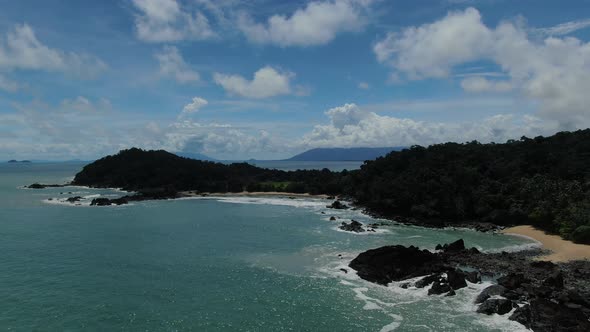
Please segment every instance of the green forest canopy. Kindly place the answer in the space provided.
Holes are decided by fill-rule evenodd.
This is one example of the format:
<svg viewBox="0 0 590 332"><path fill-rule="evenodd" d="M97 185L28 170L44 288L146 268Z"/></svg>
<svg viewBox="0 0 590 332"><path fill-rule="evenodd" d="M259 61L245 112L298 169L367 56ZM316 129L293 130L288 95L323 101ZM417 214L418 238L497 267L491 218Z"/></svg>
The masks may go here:
<svg viewBox="0 0 590 332"><path fill-rule="evenodd" d="M413 146L364 163L360 170L336 172L326 170L310 170L286 171L263 169L244 163L228 165L182 158L164 151L145 151L133 148L101 159L87 166L76 176L74 183L102 187L118 187L136 191L162 189L170 191L193 190L205 192L275 191L320 193L345 195L371 212L391 218L400 216L415 218L436 226L467 222L489 222L500 225L529 224L578 242L590 243L590 129L571 132L561 132L549 137L523 138L500 144L482 144L475 141L463 144L453 143L438 144L427 147Z"/></svg>

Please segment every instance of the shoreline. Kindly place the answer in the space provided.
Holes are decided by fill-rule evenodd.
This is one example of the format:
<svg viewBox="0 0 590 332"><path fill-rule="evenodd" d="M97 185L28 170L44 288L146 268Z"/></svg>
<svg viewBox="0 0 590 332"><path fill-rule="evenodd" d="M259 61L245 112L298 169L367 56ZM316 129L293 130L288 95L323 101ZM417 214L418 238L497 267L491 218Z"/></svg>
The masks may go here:
<svg viewBox="0 0 590 332"><path fill-rule="evenodd" d="M323 194L298 193L280 192L240 192L212 193L208 192L202 193L197 193L193 191L181 191L177 193L183 197L233 197L237 196L258 197L266 196L281 197L287 197L310 198L316 198L327 199L334 196Z"/></svg>
<svg viewBox="0 0 590 332"><path fill-rule="evenodd" d="M544 249L551 251L549 255L540 256L536 259L550 261L555 263L559 263L578 260L590 260L590 245L578 244L562 239L560 236L547 234L544 231L536 229L529 225L523 225L507 228L501 231L502 234L528 237L540 243Z"/></svg>

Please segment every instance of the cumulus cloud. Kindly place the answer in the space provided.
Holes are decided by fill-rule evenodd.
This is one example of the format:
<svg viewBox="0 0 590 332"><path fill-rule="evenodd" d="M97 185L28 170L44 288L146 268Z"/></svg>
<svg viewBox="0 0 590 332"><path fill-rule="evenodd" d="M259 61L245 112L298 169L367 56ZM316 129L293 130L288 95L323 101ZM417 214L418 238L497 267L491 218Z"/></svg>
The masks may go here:
<svg viewBox="0 0 590 332"><path fill-rule="evenodd" d="M59 71L81 77L92 78L107 68L106 64L99 59L90 55L71 52L66 52L48 47L38 40L34 31L28 24L16 25L13 31L9 31L4 39L0 41L0 69L9 70L32 70Z"/></svg>
<svg viewBox="0 0 590 332"><path fill-rule="evenodd" d="M363 27L364 23L363 12L371 1L339 0L329 0L325 1L311 1L303 8L297 10L290 16L276 14L268 18L266 23L257 23L248 15L243 13L238 19L238 27L251 42L262 44L272 44L284 47L291 46L309 46L326 44L335 38L338 33L357 31Z"/></svg>
<svg viewBox="0 0 590 332"><path fill-rule="evenodd" d="M373 48L378 60L391 65L398 71L406 74L413 79L432 77L439 78L448 76L451 68L455 65L475 60L485 55L492 45L491 34L490 30L482 24L479 12L473 8L469 8L463 12L451 12L441 20L418 27L410 27L405 29L400 33L388 33L384 39L376 43Z"/></svg>
<svg viewBox="0 0 590 332"><path fill-rule="evenodd" d="M507 81L494 80L490 80L484 77L478 76L474 76L466 78L461 81L461 86L465 91L470 92L476 93L489 92L498 92L498 93L510 91L513 88L511 83Z"/></svg>
<svg viewBox="0 0 590 332"><path fill-rule="evenodd" d="M201 40L210 39L216 37L216 33L213 31L207 18L203 13L197 10L192 13L183 9L177 0L132 0L138 12L135 17L135 26L138 39L148 42L171 42L183 40Z"/></svg>
<svg viewBox="0 0 590 332"><path fill-rule="evenodd" d="M258 99L288 94L292 92L290 81L294 74L289 72L282 72L270 66L265 66L254 73L253 79L249 80L239 75L231 75L215 73L213 77L215 82L226 90L229 94Z"/></svg>
<svg viewBox="0 0 590 332"><path fill-rule="evenodd" d="M158 60L160 67L160 74L164 77L169 77L174 79L180 83L186 83L199 81L200 77L197 71L192 70L188 64L186 63L178 49L173 46L165 46L161 51L155 54L155 58Z"/></svg>
<svg viewBox="0 0 590 332"><path fill-rule="evenodd" d="M451 12L445 17L435 22L417 27L409 27L398 33L389 33L385 38L374 45L374 51L378 60L392 67L397 75L405 75L408 79L441 78L448 77L455 66L475 61L493 61L510 77L510 84L525 96L540 103L540 116L559 121L563 130L590 125L590 110L587 106L590 102L590 95L586 92L590 87L590 76L584 74L590 71L590 44L571 37L558 38L550 37L540 41L529 37L527 27L509 22L502 22L495 28L490 28L483 24L480 13L475 8L469 8L463 11ZM507 82L484 81L481 79L465 81L463 85L469 90L490 91L508 90Z"/></svg>
<svg viewBox="0 0 590 332"><path fill-rule="evenodd" d="M300 148L323 147L353 147L364 146L368 147L426 145L450 141L459 142L465 142L475 140L482 142L502 142L525 135L532 136L552 134L557 129L557 123L550 123L531 116L518 117L511 114L503 114L492 116L476 122L453 123L431 122L385 116L363 110L355 104L346 104L342 106L330 109L326 113L331 123L325 125L318 125L310 132L304 135L297 143Z"/></svg>
<svg viewBox="0 0 590 332"><path fill-rule="evenodd" d="M195 113L199 111L199 109L207 105L208 101L202 98L198 97L193 97L192 102L184 106L182 113L182 114L186 114Z"/></svg>

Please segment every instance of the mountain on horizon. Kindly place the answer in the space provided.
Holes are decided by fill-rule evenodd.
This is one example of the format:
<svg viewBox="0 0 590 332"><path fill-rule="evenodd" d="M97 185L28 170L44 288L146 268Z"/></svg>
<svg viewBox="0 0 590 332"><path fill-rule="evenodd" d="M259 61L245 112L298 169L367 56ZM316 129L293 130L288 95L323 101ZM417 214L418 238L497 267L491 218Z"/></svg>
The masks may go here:
<svg viewBox="0 0 590 332"><path fill-rule="evenodd" d="M405 148L403 147L379 147L375 148L361 147L356 148L317 148L309 150L285 160L292 161L359 161L372 160L385 155L393 151L399 151Z"/></svg>

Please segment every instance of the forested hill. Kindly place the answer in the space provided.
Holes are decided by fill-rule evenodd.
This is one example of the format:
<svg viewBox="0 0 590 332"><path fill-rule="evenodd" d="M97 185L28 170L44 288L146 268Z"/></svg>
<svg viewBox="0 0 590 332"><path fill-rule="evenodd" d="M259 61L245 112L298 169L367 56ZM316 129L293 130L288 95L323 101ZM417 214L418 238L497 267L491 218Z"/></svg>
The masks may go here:
<svg viewBox="0 0 590 332"><path fill-rule="evenodd" d="M272 191L322 193L336 193L340 191L338 183L341 175L325 170L293 171L289 172L259 168L245 163L237 163L228 165L220 163L184 158L162 150L156 151L146 151L135 148L123 150L117 154L100 159L86 166L75 177L72 183L76 185L83 185L95 187L112 187L147 193L160 192L164 195L169 195L179 191L192 190L203 192Z"/></svg>
<svg viewBox="0 0 590 332"><path fill-rule="evenodd" d="M403 216L415 218L435 224L466 221L486 221L501 225L532 223L541 228L581 242L590 243L590 129L573 132L562 132L550 137L524 138L502 144L482 144L475 142L463 144L450 143L434 145L427 148L416 146L366 163L345 185L345 192L374 212L387 216Z"/></svg>
<svg viewBox="0 0 590 332"><path fill-rule="evenodd" d="M336 194L346 195L372 213L400 220L410 220L422 225L445 226L456 224L488 222L498 225L531 224L543 229L580 242L590 243L590 130L563 132L550 137L524 138L502 144L458 143L439 144L426 147L414 146L365 163L359 170L336 173L328 170L284 171L263 169L244 163L228 165L179 157L165 151L124 150L116 155L106 157L86 166L74 179L74 184L98 187L117 187L142 192L164 191L164 195L185 190L204 192L272 191Z"/></svg>
<svg viewBox="0 0 590 332"><path fill-rule="evenodd" d="M404 149L401 147L391 147L369 148L364 148L318 148L309 150L294 156L288 159L290 161L360 161L371 160L385 155L392 151L398 151Z"/></svg>

